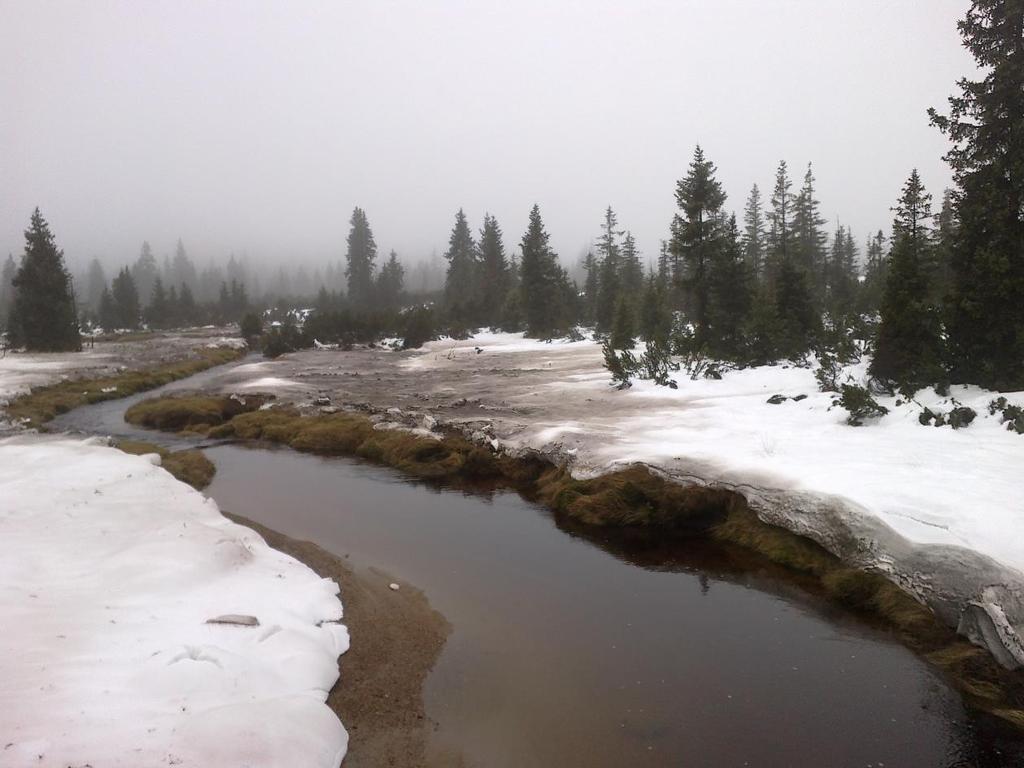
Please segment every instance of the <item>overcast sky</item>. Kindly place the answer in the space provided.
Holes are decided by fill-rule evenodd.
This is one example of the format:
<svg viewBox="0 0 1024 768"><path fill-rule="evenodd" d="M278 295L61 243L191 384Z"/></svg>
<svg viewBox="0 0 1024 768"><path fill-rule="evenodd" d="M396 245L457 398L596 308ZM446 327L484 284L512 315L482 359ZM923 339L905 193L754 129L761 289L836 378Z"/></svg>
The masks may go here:
<svg viewBox="0 0 1024 768"><path fill-rule="evenodd" d="M954 27L969 0L694 0L390 2L60 2L0 0L0 253L20 253L30 211L39 205L73 264L96 255L115 265L134 259L144 238L158 255L172 250L179 235L198 262L245 250L254 257L309 261L341 258L353 205L366 209L379 246L413 260L445 247L455 210L462 206L478 229L485 210L497 215L509 245L519 242L531 204L539 203L555 249L570 263L595 236L605 207L611 203L647 255L655 255L674 210L674 187L699 141L717 165L732 208L739 214L752 182L769 194L776 164L784 157L798 180L813 160L825 217L851 225L859 239L891 222L890 208L912 166L938 199L950 176L942 160L946 140L927 124L926 107L943 107L956 79L973 68Z"/></svg>

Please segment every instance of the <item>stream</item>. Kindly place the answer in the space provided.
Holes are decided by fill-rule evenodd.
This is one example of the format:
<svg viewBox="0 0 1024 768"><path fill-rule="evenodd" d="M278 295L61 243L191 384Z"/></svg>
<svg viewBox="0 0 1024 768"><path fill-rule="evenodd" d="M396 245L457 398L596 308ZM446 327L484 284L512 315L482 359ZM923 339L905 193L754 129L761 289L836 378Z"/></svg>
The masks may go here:
<svg viewBox="0 0 1024 768"><path fill-rule="evenodd" d="M787 574L742 551L713 543L570 526L513 493L473 494L413 482L393 470L348 459L322 458L285 449L223 444L206 448L218 472L208 491L222 509L243 515L294 538L309 540L359 566L374 566L420 588L453 629L423 691L434 755L461 755L460 765L504 768L542 766L679 766L1000 768L1024 764L1020 743L1003 741L968 713L940 675L882 630L828 603ZM193 440L134 428L122 416L133 402L174 390L195 389L224 371L213 369L147 394L80 408L53 421L52 429L144 439L176 449L196 444ZM353 643L360 642L360 627L350 627Z"/></svg>

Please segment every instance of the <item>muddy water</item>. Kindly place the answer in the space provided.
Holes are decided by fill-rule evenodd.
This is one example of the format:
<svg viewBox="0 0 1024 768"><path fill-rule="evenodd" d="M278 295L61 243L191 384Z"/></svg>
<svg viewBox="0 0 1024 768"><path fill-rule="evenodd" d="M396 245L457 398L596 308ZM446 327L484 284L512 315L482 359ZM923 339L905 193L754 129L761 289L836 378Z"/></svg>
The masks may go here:
<svg viewBox="0 0 1024 768"><path fill-rule="evenodd" d="M222 505L294 537L310 539L358 564L376 565L424 589L432 603L455 626L425 690L427 714L436 724L431 749L437 764L484 766L934 766L1009 765L1011 758L982 743L956 697L929 668L885 634L828 607L767 568L751 568L733 551L691 542L654 543L606 535L593 541L560 529L549 513L509 493L486 498L412 484L389 469L274 450L221 446L207 451L219 470L209 492Z"/></svg>
<svg viewBox="0 0 1024 768"><path fill-rule="evenodd" d="M735 550L701 542L673 542L562 527L547 511L504 492L489 498L412 484L393 471L347 460L318 458L286 450L220 445L206 451L219 470L209 492L224 509L242 514L292 537L311 540L359 565L375 566L421 588L454 628L425 688L426 713L434 725L430 747L431 765L529 768L533 766L658 766L963 767L992 768L1024 764L1024 752L979 728L941 678L888 635L822 602L787 576ZM133 428L122 421L124 409L145 395L79 409L59 419L55 428L139 438L179 447L183 440ZM168 386L165 390L196 387L219 370ZM359 627L352 627L352 643L362 642Z"/></svg>

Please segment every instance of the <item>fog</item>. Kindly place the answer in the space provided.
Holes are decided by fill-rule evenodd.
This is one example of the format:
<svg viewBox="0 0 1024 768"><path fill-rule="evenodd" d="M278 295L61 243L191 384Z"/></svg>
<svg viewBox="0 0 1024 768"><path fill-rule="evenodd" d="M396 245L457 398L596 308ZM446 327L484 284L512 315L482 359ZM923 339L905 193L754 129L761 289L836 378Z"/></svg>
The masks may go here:
<svg viewBox="0 0 1024 768"><path fill-rule="evenodd" d="M179 236L198 263L244 252L257 262L315 263L342 258L351 208L365 208L382 252L394 248L409 262L444 250L454 213L461 206L478 228L485 210L498 216L509 247L520 239L531 204L539 202L554 247L569 264L595 239L605 206L611 204L649 258L656 254L674 210L673 190L699 141L712 160L738 214L754 181L769 195L775 166L786 158L797 184L813 160L823 214L852 228L858 240L891 222L890 208L912 166L938 200L951 175L941 159L947 141L927 123L926 107L943 107L956 79L973 69L955 28L968 0L740 0L708 2L411 2L257 3L29 2L2 0L0 4L0 254L21 252L30 211L39 205L73 266L96 256L113 266L134 260L145 238L158 256L172 252Z"/></svg>

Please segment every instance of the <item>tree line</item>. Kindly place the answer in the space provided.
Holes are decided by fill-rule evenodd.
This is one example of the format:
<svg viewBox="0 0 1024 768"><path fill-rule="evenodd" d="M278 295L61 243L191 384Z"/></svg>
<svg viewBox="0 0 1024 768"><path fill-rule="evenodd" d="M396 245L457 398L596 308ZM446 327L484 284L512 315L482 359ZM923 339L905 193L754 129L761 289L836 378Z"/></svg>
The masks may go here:
<svg viewBox="0 0 1024 768"><path fill-rule="evenodd" d="M643 339L648 370L658 372L672 356L746 366L801 359L813 351L821 358L848 359L853 353L871 353L871 375L884 386L908 388L967 381L993 388L1024 388L1024 144L1018 140L1024 133L1024 4L1018 0L974 0L958 29L981 69L981 80L962 79L945 115L931 109L930 122L950 137L952 148L945 158L954 170L955 188L944 192L937 213L917 171L913 169L896 199L890 238L880 230L860 242L843 224L827 232L811 164L796 183L786 162L780 162L769 194L753 185L738 217L730 209L714 163L699 145L675 190L676 210L656 259L646 264L629 229L621 229L612 207L605 210L593 248L586 256L581 284L571 279L554 251L537 204L515 249L507 251L499 221L488 213L475 232L463 210L456 212L445 255L444 289L427 293L406 290L404 268L394 251L379 266L377 248L366 212L357 207L351 215L344 265L335 271L336 282L305 298L316 308L303 329L282 306L284 349L317 341L371 341L389 333L417 340L444 332L459 336L481 326L520 331L540 339L576 333L579 326L592 327L614 363ZM241 279L222 279L217 296L197 303L191 288L200 279L179 241L176 256L159 271L147 244L135 265L121 270L109 286L89 278L89 310L103 326L130 327L144 320L152 326L237 318L254 306ZM34 212L20 266L9 258L0 277L0 301L10 311L9 334L26 344L39 326L30 306L37 292L66 307L46 321L72 329L53 334L53 345L76 343L77 313L70 279L44 219Z"/></svg>

